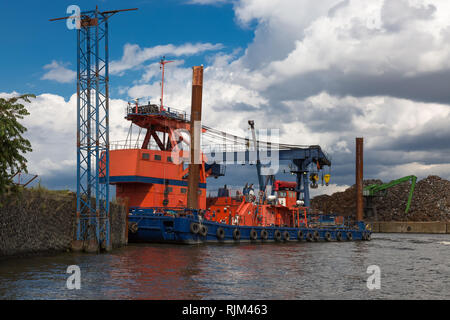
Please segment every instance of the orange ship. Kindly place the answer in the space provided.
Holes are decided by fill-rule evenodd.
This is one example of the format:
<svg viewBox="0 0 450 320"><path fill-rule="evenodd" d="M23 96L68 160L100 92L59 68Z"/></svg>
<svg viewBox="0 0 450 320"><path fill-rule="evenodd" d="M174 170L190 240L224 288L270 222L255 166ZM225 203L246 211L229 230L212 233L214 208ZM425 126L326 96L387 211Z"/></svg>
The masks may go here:
<svg viewBox="0 0 450 320"><path fill-rule="evenodd" d="M265 185L263 182L258 147L256 147L257 160L256 164L259 183L259 190L256 194L253 185L247 186L233 195L226 186L220 189L217 196L207 198L207 178L213 177L217 178L224 175L224 166L220 160L209 164L207 154L199 151L200 164L189 163L194 151L190 147L191 141L195 146L195 129L205 134L214 129L205 127L193 128L194 120L201 119L201 87L203 79L203 67L194 67L193 88L193 113L197 118L190 119L186 113L175 109L151 104L139 105L138 101L129 104L126 110L126 119L145 133L142 141L138 140L132 145L127 141L124 146L110 144L110 183L116 185L116 197L127 200L129 208L130 241L157 241L190 243L234 241L287 241L291 239L301 240L364 239L371 234L364 230L364 225L359 225L358 229L345 227L340 220L333 216L327 218L327 228L317 228L317 222L322 226L323 220L311 218L308 211L309 199L309 187L317 187L318 172L331 163L319 146L302 147L293 145L275 144L280 161L290 161L292 165L291 173L296 175L296 182L292 182L276 180L274 175L267 176ZM259 146L260 142L256 140L252 121L248 122L252 126L254 146ZM241 151L245 159L249 159L249 149ZM236 150L233 158L238 158ZM184 150L187 145L190 151Z"/></svg>

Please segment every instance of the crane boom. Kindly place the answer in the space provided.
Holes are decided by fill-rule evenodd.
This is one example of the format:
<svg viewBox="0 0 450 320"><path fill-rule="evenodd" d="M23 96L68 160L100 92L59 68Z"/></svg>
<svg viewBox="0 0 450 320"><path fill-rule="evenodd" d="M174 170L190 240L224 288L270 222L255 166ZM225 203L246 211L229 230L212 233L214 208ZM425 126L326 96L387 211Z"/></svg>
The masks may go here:
<svg viewBox="0 0 450 320"><path fill-rule="evenodd" d="M385 191L390 188L407 181L411 181L411 186L408 198L407 207L406 205L405 213L408 213L410 207L415 186L417 180L417 176L411 175L399 179L393 180L385 184L377 185L379 184L374 184L364 187L363 191L363 195L366 197L371 197L379 195L380 192Z"/></svg>

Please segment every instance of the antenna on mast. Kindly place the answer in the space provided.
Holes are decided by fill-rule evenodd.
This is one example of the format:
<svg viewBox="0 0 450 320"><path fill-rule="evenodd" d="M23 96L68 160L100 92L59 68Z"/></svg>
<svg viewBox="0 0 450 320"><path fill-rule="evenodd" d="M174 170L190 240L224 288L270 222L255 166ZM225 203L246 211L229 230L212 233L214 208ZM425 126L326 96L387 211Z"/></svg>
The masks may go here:
<svg viewBox="0 0 450 320"><path fill-rule="evenodd" d="M162 70L162 74L161 89L161 96L160 100L161 106L161 111L164 111L163 100L163 96L164 80L164 76L165 64L170 63L175 61L167 61L165 60L165 56L163 56L159 63L160 63L160 70Z"/></svg>

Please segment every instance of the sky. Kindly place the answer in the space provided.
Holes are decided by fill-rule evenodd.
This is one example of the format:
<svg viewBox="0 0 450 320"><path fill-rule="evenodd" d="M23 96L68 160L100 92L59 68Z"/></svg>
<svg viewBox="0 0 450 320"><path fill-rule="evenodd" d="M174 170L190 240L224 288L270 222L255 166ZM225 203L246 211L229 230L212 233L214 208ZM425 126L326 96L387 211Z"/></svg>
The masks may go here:
<svg viewBox="0 0 450 320"><path fill-rule="evenodd" d="M0 33L2 41L0 55L0 96L5 97L32 92L38 97L27 107L31 114L22 121L28 129L26 136L32 143L33 152L28 155L30 173L38 174L42 184L53 189L74 189L76 185L76 32L68 29L64 21L50 22L49 19L66 16L67 7L74 4L87 11L98 5L100 10L135 8L140 10L118 14L110 20L110 85L111 109L110 132L112 141L125 139L129 124L123 119L126 102L134 98L145 98L155 102L160 99L160 74L158 62L163 56L176 62L166 65L164 105L190 111L192 66L204 64L203 119L205 125L242 136L248 132L248 120L253 119L257 128L276 128L280 130L280 142L303 145L319 145L332 157L331 186L316 189L315 194L340 191L354 183L355 137L364 137L364 175L366 179L379 179L386 181L413 174L421 178L434 174L450 180L450 128L448 124L450 109L450 2L443 0L290 0L259 0L73 1L0 1ZM257 182L255 167L227 168L228 177L215 180L211 184L243 185L247 182Z"/></svg>

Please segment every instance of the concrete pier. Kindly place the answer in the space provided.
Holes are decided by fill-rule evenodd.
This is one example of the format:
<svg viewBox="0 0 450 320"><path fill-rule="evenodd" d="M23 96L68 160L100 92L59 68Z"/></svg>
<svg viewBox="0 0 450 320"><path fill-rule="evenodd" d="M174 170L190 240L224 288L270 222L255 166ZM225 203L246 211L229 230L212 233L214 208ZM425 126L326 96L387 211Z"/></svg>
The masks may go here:
<svg viewBox="0 0 450 320"><path fill-rule="evenodd" d="M413 233L436 234L450 234L450 222L400 222L394 221L396 222L372 222L372 231L376 233Z"/></svg>

